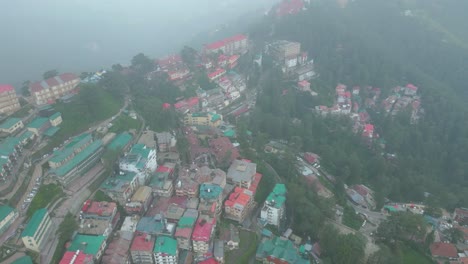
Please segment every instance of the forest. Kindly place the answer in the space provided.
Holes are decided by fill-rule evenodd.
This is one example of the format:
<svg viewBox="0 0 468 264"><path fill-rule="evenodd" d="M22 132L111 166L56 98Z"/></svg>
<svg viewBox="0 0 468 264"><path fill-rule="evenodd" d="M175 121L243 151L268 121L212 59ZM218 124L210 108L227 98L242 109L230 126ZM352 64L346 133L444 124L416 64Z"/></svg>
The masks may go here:
<svg viewBox="0 0 468 264"><path fill-rule="evenodd" d="M310 110L318 104L324 104L319 99L293 91L284 95L284 89L291 89L291 84L274 78L277 74L265 82L263 92L259 97L257 107L251 116L249 126L253 132L266 134L271 138L290 139L297 138L301 141L299 151L312 151L320 154L326 168L340 180L348 184L364 182L376 190L378 204L382 205L385 197L395 201L416 201L451 209L468 204L468 160L466 160L468 148L468 122L465 117L468 112L465 102L468 79L468 49L464 40L468 38L467 32L457 23L468 22L462 15L449 17L450 11L468 5L459 1L444 1L444 9L438 8L440 1L385 1L363 0L350 3L347 8L341 9L328 1L317 1L311 4L306 12L280 19L269 17L252 27L251 36L257 44L277 39L285 39L299 42L314 60L319 77L311 86L325 92L322 99L333 93L337 84L380 87L384 92L397 85L412 83L420 87L425 114L418 124L411 125L407 114L403 112L395 117L389 117L377 112L371 112L376 128L386 141L386 153L397 153L396 160L386 160L377 146L369 148L360 143L361 138L351 133L349 119L336 117L321 118ZM295 117L302 121L299 125L292 122Z"/></svg>

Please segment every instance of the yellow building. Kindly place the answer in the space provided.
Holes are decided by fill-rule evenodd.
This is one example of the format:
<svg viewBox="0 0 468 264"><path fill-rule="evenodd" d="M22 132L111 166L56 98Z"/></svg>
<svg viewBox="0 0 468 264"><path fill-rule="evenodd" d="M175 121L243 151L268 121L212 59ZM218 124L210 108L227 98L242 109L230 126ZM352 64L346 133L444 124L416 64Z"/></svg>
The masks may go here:
<svg viewBox="0 0 468 264"><path fill-rule="evenodd" d="M190 126L205 126L218 127L222 122L222 115L214 113L209 112L209 113L202 112L198 112L198 113L187 114L184 119L184 124Z"/></svg>
<svg viewBox="0 0 468 264"><path fill-rule="evenodd" d="M50 78L46 80L35 82L30 85L30 91L36 105L52 104L58 99L66 95L74 93L76 88L80 81L79 77L77 75L70 73L65 73L58 76Z"/></svg>
<svg viewBox="0 0 468 264"><path fill-rule="evenodd" d="M10 114L20 109L20 106L18 98L15 90L13 86L9 85L4 85L0 84L0 114Z"/></svg>

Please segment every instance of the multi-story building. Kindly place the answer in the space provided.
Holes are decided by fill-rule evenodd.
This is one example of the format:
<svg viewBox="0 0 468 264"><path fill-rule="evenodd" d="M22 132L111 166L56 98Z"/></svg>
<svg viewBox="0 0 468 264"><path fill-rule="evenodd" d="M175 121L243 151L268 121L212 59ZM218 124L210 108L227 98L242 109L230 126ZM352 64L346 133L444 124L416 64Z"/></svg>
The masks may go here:
<svg viewBox="0 0 468 264"><path fill-rule="evenodd" d="M209 252L209 247L214 231L216 224L216 218L211 218L207 216L200 216L195 225L192 235L192 247L194 252L203 254Z"/></svg>
<svg viewBox="0 0 468 264"><path fill-rule="evenodd" d="M49 121L52 126L57 126L61 124L63 120L62 119L61 113L59 112L57 112L55 113L49 117Z"/></svg>
<svg viewBox="0 0 468 264"><path fill-rule="evenodd" d="M46 130L50 128L51 125L49 119L44 117L38 117L33 120L27 125L27 129L32 132L37 136L42 135Z"/></svg>
<svg viewBox="0 0 468 264"><path fill-rule="evenodd" d="M151 176L149 185L152 189L153 193L154 196L167 197L172 197L174 190L172 180L173 168L168 167L164 166L159 166L155 173Z"/></svg>
<svg viewBox="0 0 468 264"><path fill-rule="evenodd" d="M191 237L193 230L194 225L198 217L198 211L194 209L187 209L183 216L182 217L178 222L176 231L174 236L177 240L180 249L191 250L192 246L191 241Z"/></svg>
<svg viewBox="0 0 468 264"><path fill-rule="evenodd" d="M54 152L53 156L49 161L49 165L51 169L49 172L50 176L56 177L65 187L75 179L85 173L101 160L100 159L104 150L102 146L102 140L93 140L90 134L83 134L76 137L62 149Z"/></svg>
<svg viewBox="0 0 468 264"><path fill-rule="evenodd" d="M126 132L121 132L123 133L118 134L107 146L108 149L116 151L121 151L126 152L128 149L130 145L129 143L130 143L133 137L132 135Z"/></svg>
<svg viewBox="0 0 468 264"><path fill-rule="evenodd" d="M223 188L218 185L212 184L204 183L200 185L199 199L200 198L199 210L202 214L206 214L212 216L212 217L220 215L222 210L222 200Z"/></svg>
<svg viewBox="0 0 468 264"><path fill-rule="evenodd" d="M276 60L282 64L284 63L289 66L292 67L297 65L297 57L300 53L301 49L301 44L297 42L292 42L284 40L280 40L270 45L269 48L270 53Z"/></svg>
<svg viewBox="0 0 468 264"><path fill-rule="evenodd" d="M12 134L18 131L23 128L24 128L24 125L21 119L17 118L9 118L1 124L0 125L0 132L6 133L8 134Z"/></svg>
<svg viewBox="0 0 468 264"><path fill-rule="evenodd" d="M212 54L216 54L220 52L226 55L233 55L237 53L241 54L246 52L248 48L248 40L247 36L243 35L236 35L229 38L224 39L207 45L205 47L205 52L208 53Z"/></svg>
<svg viewBox="0 0 468 264"><path fill-rule="evenodd" d="M113 202L99 202L87 200L82 207L80 214L80 223L78 233L82 234L97 235L101 235L108 236L112 231L117 223L118 219L117 210L117 204Z"/></svg>
<svg viewBox="0 0 468 264"><path fill-rule="evenodd" d="M175 147L176 141L175 137L170 133L168 132L163 132L159 133L155 133L157 141L157 145L159 153L160 152L167 152L171 150L171 149Z"/></svg>
<svg viewBox="0 0 468 264"><path fill-rule="evenodd" d="M213 250L213 254L216 260L221 264L225 263L224 262L224 241L217 239L214 240Z"/></svg>
<svg viewBox="0 0 468 264"><path fill-rule="evenodd" d="M75 252L69 251L65 252L65 253L59 263L60 264L94 264L94 257L95 256L86 254L79 250Z"/></svg>
<svg viewBox="0 0 468 264"><path fill-rule="evenodd" d="M86 235L78 234L74 236L74 237L66 251L77 252L78 250L88 255L92 255L97 262L103 254L106 247L107 243L106 241L107 237L100 235Z"/></svg>
<svg viewBox="0 0 468 264"><path fill-rule="evenodd" d="M71 94L76 93L76 88L80 81L79 77L77 75L70 73L65 73L60 75L50 78L46 80L35 82L30 85L30 91L36 105L53 104L58 99L64 96Z"/></svg>
<svg viewBox="0 0 468 264"><path fill-rule="evenodd" d="M153 251L155 244L155 238L149 234L143 233L137 233L134 239L130 248L131 255L133 263L150 264L154 263Z"/></svg>
<svg viewBox="0 0 468 264"><path fill-rule="evenodd" d="M278 227L284 215L285 210L286 192L286 188L284 184L276 184L272 192L268 196L261 210L261 220L268 224L270 224Z"/></svg>
<svg viewBox="0 0 468 264"><path fill-rule="evenodd" d="M263 263L270 263L293 264L308 264L311 262L307 259L303 259L291 240L285 238L273 237L275 238L262 241L258 247L256 253L256 259Z"/></svg>
<svg viewBox="0 0 468 264"><path fill-rule="evenodd" d="M137 232L148 234L155 236L163 235L172 236L174 232L175 228L175 224L171 223L169 223L165 217L162 214L158 214L153 217L142 217L138 223L136 229Z"/></svg>
<svg viewBox="0 0 468 264"><path fill-rule="evenodd" d="M125 210L130 214L144 214L147 210L148 209L153 197L152 194L152 190L150 187L146 186L140 186L132 197L129 202L125 204Z"/></svg>
<svg viewBox="0 0 468 264"><path fill-rule="evenodd" d="M174 239L170 237L163 236L159 236L156 240L156 242L154 246L154 256L155 264L177 264L178 256L178 249L177 240Z"/></svg>
<svg viewBox="0 0 468 264"><path fill-rule="evenodd" d="M256 164L245 160L234 160L227 172L227 182L236 186L243 188L249 188L256 173Z"/></svg>
<svg viewBox="0 0 468 264"><path fill-rule="evenodd" d="M238 187L236 187L233 192L229 195L228 199L224 202L225 208L225 217L239 222L240 224L244 221L254 202L254 193L250 190Z"/></svg>
<svg viewBox="0 0 468 264"><path fill-rule="evenodd" d="M139 186L138 180L136 177L136 173L132 172L122 172L108 178L100 187L100 190L104 192L107 195L113 200L118 202L122 206L126 204L128 200L132 197L134 193Z"/></svg>
<svg viewBox="0 0 468 264"><path fill-rule="evenodd" d="M49 235L51 228L52 224L51 219L48 212L46 208L43 208L36 211L33 215L28 223L22 233L22 240L26 248L36 252L40 252L44 245Z"/></svg>
<svg viewBox="0 0 468 264"><path fill-rule="evenodd" d="M13 113L21 108L16 92L13 86L10 85L0 84L0 115L9 114Z"/></svg>
<svg viewBox="0 0 468 264"><path fill-rule="evenodd" d="M157 158L156 149L149 148L145 145L140 143L134 145L129 152L120 161L119 166L120 170L135 172L141 185L144 185L148 179L150 173L155 171L157 167Z"/></svg>
<svg viewBox="0 0 468 264"><path fill-rule="evenodd" d="M130 264L131 260L129 250L132 242L133 236L133 232L119 231L113 237L105 251L103 255L101 263L110 264Z"/></svg>
<svg viewBox="0 0 468 264"><path fill-rule="evenodd" d="M184 124L190 126L205 126L218 127L222 122L222 115L214 113L208 112L199 112L195 113L191 113L187 114L184 118Z"/></svg>
<svg viewBox="0 0 468 264"><path fill-rule="evenodd" d="M3 205L1 206L0 207L0 235L4 233L11 225L16 219L18 217L18 213L17 212L14 208L4 205Z"/></svg>

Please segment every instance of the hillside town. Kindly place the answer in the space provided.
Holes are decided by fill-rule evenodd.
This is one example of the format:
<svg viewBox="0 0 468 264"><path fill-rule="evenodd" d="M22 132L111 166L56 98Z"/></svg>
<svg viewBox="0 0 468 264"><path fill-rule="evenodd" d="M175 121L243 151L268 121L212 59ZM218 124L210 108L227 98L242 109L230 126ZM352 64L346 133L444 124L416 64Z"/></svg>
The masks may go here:
<svg viewBox="0 0 468 264"><path fill-rule="evenodd" d="M75 73L65 73L29 84L30 97L26 98L20 96L11 85L0 85L0 197L0 243L5 253L0 258L1 263L53 263L56 252L61 253L56 263L64 264L119 263L187 264L260 263L302 264L309 263L322 263L321 241L299 232L292 227L290 212L295 205L288 202L290 195L287 185L282 180L286 175L274 176L257 162L246 158L241 151L240 129L231 120L248 115L254 111L259 88L249 86L248 77L239 70L239 62L252 52L254 43L247 34L238 34L204 45L190 66L180 53L153 60L153 70L145 75L147 81L165 76L170 83L182 91L189 88L197 78L206 80L213 89L196 86L196 96L185 96L173 103L164 102L158 111L175 110L181 128L164 131L150 130L128 94L116 113L66 137L50 150L42 152L52 145L58 132L70 129L62 124L67 120L58 107L77 101L83 84L96 84L108 74L104 69L82 78ZM325 220L345 233L359 234L366 238L366 253L375 253L378 226L400 211L423 216L427 226L420 227L426 234L433 233L435 238L430 247L431 256L439 263L466 263L468 259L468 208L456 208L453 213L445 211L438 218L425 215L428 206L419 203L386 201L382 209L377 207L376 192L363 182L350 185L343 184L346 209L333 200L332 209L335 215ZM392 88L363 87L340 84L328 90L334 94L333 106L319 105L310 111L324 118L331 116L347 116L352 122L353 132L361 137L364 145L384 144L385 131L374 123L368 111L380 112L390 117L408 112L413 126L424 116L423 101L416 85L410 83ZM248 63L261 65L262 57L268 56L281 71L282 78L292 83L294 92L307 94L315 98L320 94L314 82L319 77L312 57L295 40L274 40L261 47L262 52ZM322 198L331 200L338 195L336 177L329 173L318 151L311 149L294 157L294 168L306 181L308 188ZM299 13L306 8L308 1L281 1L271 12L278 18ZM267 141L262 148L265 154L282 158L294 146L285 139ZM121 118L139 122L137 128L114 130ZM77 222L66 239L58 235L67 219ZM458 229L464 238L454 243L446 231ZM53 192L57 193L50 202L34 209L34 204ZM349 226L346 210L352 210L352 217L358 222L357 226ZM120 72L131 71L130 67L125 67ZM16 115L20 111L25 111L25 115Z"/></svg>

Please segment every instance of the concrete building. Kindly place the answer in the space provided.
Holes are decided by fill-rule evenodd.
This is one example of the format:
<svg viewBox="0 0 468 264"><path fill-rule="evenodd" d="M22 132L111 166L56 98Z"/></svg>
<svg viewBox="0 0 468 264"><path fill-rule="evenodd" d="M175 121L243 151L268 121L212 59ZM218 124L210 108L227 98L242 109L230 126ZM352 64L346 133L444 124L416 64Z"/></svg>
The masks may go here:
<svg viewBox="0 0 468 264"><path fill-rule="evenodd" d="M21 107L15 90L13 86L4 84L0 84L0 115L8 115L20 109Z"/></svg>
<svg viewBox="0 0 468 264"><path fill-rule="evenodd" d="M197 253L204 254L208 252L209 248L216 224L216 218L211 218L207 216L200 216L195 225L192 235L192 245L193 251Z"/></svg>
<svg viewBox="0 0 468 264"><path fill-rule="evenodd" d="M60 264L94 264L94 257L95 256L86 254L79 250L75 252L69 251L65 252L65 253L59 263Z"/></svg>
<svg viewBox="0 0 468 264"><path fill-rule="evenodd" d="M268 224L270 224L278 227L284 215L285 210L286 192L286 188L284 184L276 184L272 192L268 196L261 210L261 220Z"/></svg>
<svg viewBox="0 0 468 264"><path fill-rule="evenodd" d="M293 264L308 264L311 262L307 259L303 259L291 240L284 238L275 237L272 239L263 240L259 245L256 252L256 257L257 261L264 263L270 263Z"/></svg>
<svg viewBox="0 0 468 264"><path fill-rule="evenodd" d="M87 200L82 207L80 214L80 223L78 232L81 234L97 235L101 235L108 236L112 231L117 223L118 219L117 208L117 204L113 202L99 202Z"/></svg>
<svg viewBox="0 0 468 264"><path fill-rule="evenodd" d="M213 184L204 183L200 185L199 199L200 197L199 211L203 214L209 215L213 217L221 215L222 210L222 202L223 198L222 196L223 192L223 188L217 185Z"/></svg>
<svg viewBox="0 0 468 264"><path fill-rule="evenodd" d="M236 187L225 202L224 205L225 213L225 217L239 222L240 224L244 221L254 202L254 193L250 190L238 187Z"/></svg>
<svg viewBox="0 0 468 264"><path fill-rule="evenodd" d="M32 132L37 136L39 136L43 134L46 130L50 128L51 125L48 118L42 117L38 117L33 120L26 126L28 130Z"/></svg>
<svg viewBox="0 0 468 264"><path fill-rule="evenodd" d="M157 143L157 147L159 152L166 152L170 151L175 148L176 144L176 140L174 136L171 133L167 132L162 132L160 133L155 133Z"/></svg>
<svg viewBox="0 0 468 264"><path fill-rule="evenodd" d="M206 126L217 127L222 124L222 119L223 121L222 115L210 112L199 112L195 113L188 113L184 118L184 124L188 126Z"/></svg>
<svg viewBox="0 0 468 264"><path fill-rule="evenodd" d="M174 171L174 169L169 167L163 166L159 166L155 173L151 176L149 185L152 189L153 193L154 196L167 197L172 197L173 193L174 193L174 189L172 181L172 175Z"/></svg>
<svg viewBox="0 0 468 264"><path fill-rule="evenodd" d="M153 197L152 194L152 190L150 187L146 186L140 186L130 200L130 201L125 204L125 210L130 214L144 214L148 209Z"/></svg>
<svg viewBox="0 0 468 264"><path fill-rule="evenodd" d="M291 67L296 66L297 62L297 57L300 53L301 48L301 44L297 42L292 42L284 40L280 40L270 45L270 54L279 62L286 63L287 65L291 65ZM293 60L296 59L296 61Z"/></svg>
<svg viewBox="0 0 468 264"><path fill-rule="evenodd" d="M110 197L112 200L117 201L120 205L124 206L127 202L133 195L137 188L140 186L137 178L136 177L136 173L132 172L122 172L112 176L105 180L105 182L100 186L100 190Z"/></svg>
<svg viewBox="0 0 468 264"><path fill-rule="evenodd" d="M36 211L33 215L23 231L21 236L24 244L27 249L37 252L41 252L42 248L50 233L51 228L52 224L51 219L48 212L46 208L43 208Z"/></svg>
<svg viewBox="0 0 468 264"><path fill-rule="evenodd" d="M129 144L133 138L132 135L126 132L125 132L118 134L107 146L108 149L116 151L120 151L124 152L128 151Z"/></svg>
<svg viewBox="0 0 468 264"><path fill-rule="evenodd" d="M57 112L55 113L49 117L49 121L52 126L57 126L61 124L63 120L62 119L61 113L59 112Z"/></svg>
<svg viewBox="0 0 468 264"><path fill-rule="evenodd" d="M24 125L21 119L19 118L9 118L0 124L0 132L6 133L8 134L12 134L24 128Z"/></svg>
<svg viewBox="0 0 468 264"><path fill-rule="evenodd" d="M177 239L178 245L180 249L189 250L193 249L192 248L191 237L192 236L193 228L198 217L198 211L193 209L187 209L183 216L179 219L174 237Z"/></svg>
<svg viewBox="0 0 468 264"><path fill-rule="evenodd" d="M65 73L58 76L50 78L46 80L35 82L30 85L30 91L36 105L53 104L58 99L64 96L71 94L76 93L75 89L78 85L80 81L79 77L77 75L70 73Z"/></svg>
<svg viewBox="0 0 468 264"><path fill-rule="evenodd" d="M217 54L220 52L226 55L242 54L246 52L248 48L248 40L247 36L243 35L236 35L229 38L224 39L207 45L205 47L205 52L211 54Z"/></svg>
<svg viewBox="0 0 468 264"><path fill-rule="evenodd" d="M107 237L100 235L99 236L93 235L85 235L77 234L75 236L67 249L67 251L75 252L79 251L85 254L94 256L94 260L99 260L103 254L107 244L106 241Z"/></svg>
<svg viewBox="0 0 468 264"><path fill-rule="evenodd" d="M175 224L171 223L168 223L166 218L162 215L158 214L153 217L142 217L138 223L137 227L136 228L136 232L144 233L149 234L153 236L157 236L162 235L172 236L175 230Z"/></svg>
<svg viewBox="0 0 468 264"><path fill-rule="evenodd" d="M135 144L127 154L120 160L119 165L120 170L134 172L136 173L140 184L143 185L145 184L149 177L149 173L154 172L157 166L157 160L156 149L152 149L143 144Z"/></svg>
<svg viewBox="0 0 468 264"><path fill-rule="evenodd" d="M256 164L246 160L234 160L228 170L227 175L227 183L238 186L242 188L249 188L256 173Z"/></svg>
<svg viewBox="0 0 468 264"><path fill-rule="evenodd" d="M105 251L103 255L101 263L110 264L130 264L131 260L129 250L132 242L133 236L133 232L118 231L113 237Z"/></svg>
<svg viewBox="0 0 468 264"><path fill-rule="evenodd" d="M86 173L90 169L99 162L103 152L102 141L98 140L93 141L91 135L86 133L72 139L67 145L60 150L54 152L53 156L49 161L50 170L49 171L49 175L55 177L65 186L69 185L72 181Z"/></svg>
<svg viewBox="0 0 468 264"><path fill-rule="evenodd" d="M155 238L149 234L143 233L138 233L135 237L130 248L131 255L133 263L149 264L154 263L153 251L155 244Z"/></svg>
<svg viewBox="0 0 468 264"><path fill-rule="evenodd" d="M216 260L221 264L225 263L224 262L224 242L223 240L215 239L214 241L213 250L213 254Z"/></svg>
<svg viewBox="0 0 468 264"><path fill-rule="evenodd" d="M174 239L170 237L163 236L159 236L156 240L156 242L154 246L154 256L155 264L178 264L178 253L179 253L178 249L177 240Z"/></svg>
<svg viewBox="0 0 468 264"><path fill-rule="evenodd" d="M18 215L17 211L13 208L6 205L1 205L0 208L0 235L1 235L10 227L13 222L17 219Z"/></svg>

